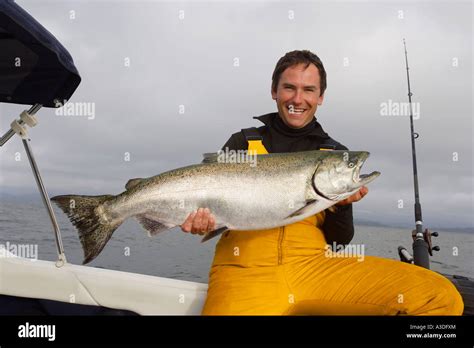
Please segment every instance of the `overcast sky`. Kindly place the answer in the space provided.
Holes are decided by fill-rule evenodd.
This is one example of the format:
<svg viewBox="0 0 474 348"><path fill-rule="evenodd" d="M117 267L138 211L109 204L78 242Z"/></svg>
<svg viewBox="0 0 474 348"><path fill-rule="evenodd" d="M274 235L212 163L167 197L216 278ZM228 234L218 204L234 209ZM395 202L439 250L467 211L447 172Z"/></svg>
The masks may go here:
<svg viewBox="0 0 474 348"><path fill-rule="evenodd" d="M369 186L369 195L354 206L357 218L389 223L408 224L413 222L413 185L408 116L383 116L381 104L407 102L406 74L402 38L407 40L413 98L420 106L420 118L414 122L418 133L417 147L421 200L425 225L466 227L473 226L473 154L472 29L473 7L471 2L314 2L238 1L232 2L84 1L58 1L16 0L19 4L56 36L70 52L83 80L70 102L94 103L95 116L57 116L52 108L39 111L39 125L30 131L33 149L45 183L51 194L79 193L83 194L120 193L128 178L152 176L161 172L200 161L202 153L215 151L222 146L231 134L243 128L260 125L252 117L277 110L270 94L271 74L278 59L289 50L308 49L320 56L327 70L328 82L324 103L317 111L317 119L331 136L351 149L372 152L362 172L381 171L382 175ZM35 192L36 188L21 141L16 137L0 150L1 169L0 182L2 192L13 194ZM3 133L24 106L0 104L0 129ZM403 208L398 208L399 200L403 200Z"/></svg>

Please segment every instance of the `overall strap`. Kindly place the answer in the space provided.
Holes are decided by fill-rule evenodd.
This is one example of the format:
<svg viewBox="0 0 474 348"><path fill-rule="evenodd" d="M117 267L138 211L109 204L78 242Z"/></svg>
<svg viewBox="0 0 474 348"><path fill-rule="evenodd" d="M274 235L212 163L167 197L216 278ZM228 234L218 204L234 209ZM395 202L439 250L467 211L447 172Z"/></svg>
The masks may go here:
<svg viewBox="0 0 474 348"><path fill-rule="evenodd" d="M337 141L336 143L333 139L329 138L324 143L320 145L320 149L318 150L328 151L335 150L337 145Z"/></svg>
<svg viewBox="0 0 474 348"><path fill-rule="evenodd" d="M252 128L243 129L241 130L245 138L248 143L248 152L252 152L258 154L268 154L268 152L264 146L262 141L263 139L256 127L250 127Z"/></svg>

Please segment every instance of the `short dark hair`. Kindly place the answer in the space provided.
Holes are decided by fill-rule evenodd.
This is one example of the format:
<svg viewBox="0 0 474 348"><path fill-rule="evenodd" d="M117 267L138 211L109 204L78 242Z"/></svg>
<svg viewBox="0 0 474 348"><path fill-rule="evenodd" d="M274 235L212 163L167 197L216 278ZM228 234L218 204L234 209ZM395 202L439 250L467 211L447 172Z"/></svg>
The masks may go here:
<svg viewBox="0 0 474 348"><path fill-rule="evenodd" d="M288 68L300 64L305 64L305 70L310 64L314 64L318 68L320 79L320 95L324 94L327 86L326 77L326 72L322 63L319 57L315 54L308 50L295 50L285 54L283 57L281 57L277 63L272 76L272 91L276 93L281 74Z"/></svg>

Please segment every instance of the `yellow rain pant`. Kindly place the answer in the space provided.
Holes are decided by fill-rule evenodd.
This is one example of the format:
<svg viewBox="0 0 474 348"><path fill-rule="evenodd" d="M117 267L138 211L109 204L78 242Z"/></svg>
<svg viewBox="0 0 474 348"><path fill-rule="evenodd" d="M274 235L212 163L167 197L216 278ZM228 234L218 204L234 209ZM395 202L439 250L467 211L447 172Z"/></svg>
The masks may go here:
<svg viewBox="0 0 474 348"><path fill-rule="evenodd" d="M210 271L208 294L202 314L207 315L461 315L464 307L461 296L451 282L437 273L417 266L393 260L363 255L340 257L326 249L326 242L321 228L326 213L322 212L305 220L279 228L257 231L231 231L224 233L217 245L213 264ZM249 150L256 150L259 154L267 152L260 141L249 141Z"/></svg>

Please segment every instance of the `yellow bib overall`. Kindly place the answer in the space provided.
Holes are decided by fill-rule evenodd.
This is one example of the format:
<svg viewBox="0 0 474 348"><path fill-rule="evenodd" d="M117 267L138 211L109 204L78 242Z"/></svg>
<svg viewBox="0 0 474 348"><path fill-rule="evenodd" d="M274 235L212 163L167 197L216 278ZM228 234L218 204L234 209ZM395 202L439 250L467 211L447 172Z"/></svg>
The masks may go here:
<svg viewBox="0 0 474 348"><path fill-rule="evenodd" d="M369 256L357 256L335 257L335 254L327 250L325 237L321 229L325 216L324 211L302 221L278 228L256 231L229 231L223 234L217 245L209 277L208 295L202 314L207 315L393 315L401 314L412 315L461 315L463 311L463 302L461 296L450 281L438 274L427 269L393 260ZM259 155L268 153L260 140L249 141L249 150L256 150Z"/></svg>

